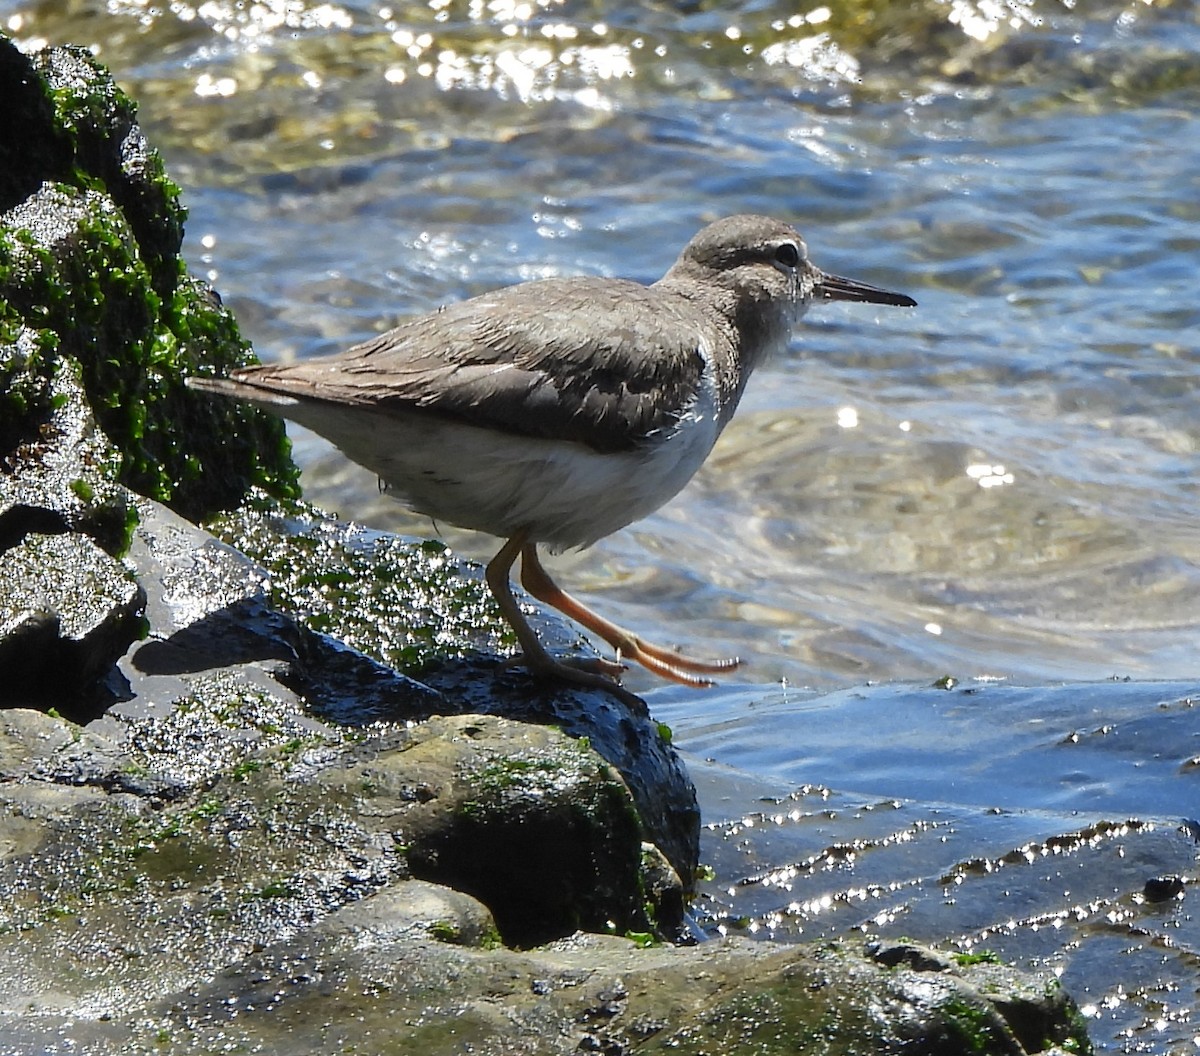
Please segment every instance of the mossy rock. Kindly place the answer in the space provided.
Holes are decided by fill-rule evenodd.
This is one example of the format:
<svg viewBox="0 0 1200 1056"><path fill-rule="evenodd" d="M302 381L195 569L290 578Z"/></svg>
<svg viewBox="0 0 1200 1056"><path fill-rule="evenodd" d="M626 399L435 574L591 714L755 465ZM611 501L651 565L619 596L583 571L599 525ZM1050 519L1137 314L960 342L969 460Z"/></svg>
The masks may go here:
<svg viewBox="0 0 1200 1056"><path fill-rule="evenodd" d="M255 486L280 497L298 495L298 476L281 422L243 405L206 399L184 389L184 377L198 372L225 372L254 360L233 319L207 285L189 276L179 255L186 213L157 153L149 147L136 123L136 107L85 49L56 47L29 58L0 36L0 88L9 90L0 120L0 268L0 376L7 382L0 400L0 456L36 437L49 409L49 384L62 360L77 361L86 397L99 425L120 454L114 479L194 520L234 506Z"/></svg>

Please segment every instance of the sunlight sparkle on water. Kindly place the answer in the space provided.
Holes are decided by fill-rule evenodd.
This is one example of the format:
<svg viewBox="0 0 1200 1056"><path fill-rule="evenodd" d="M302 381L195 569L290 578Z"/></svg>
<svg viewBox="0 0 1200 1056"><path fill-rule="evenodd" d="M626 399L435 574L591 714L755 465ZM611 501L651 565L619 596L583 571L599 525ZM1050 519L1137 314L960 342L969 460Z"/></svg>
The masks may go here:
<svg viewBox="0 0 1200 1056"><path fill-rule="evenodd" d="M399 29L393 33L391 39L398 47L402 48L410 58L419 58L430 48L433 42L433 36L428 33L415 34L411 30Z"/></svg>
<svg viewBox="0 0 1200 1056"><path fill-rule="evenodd" d="M855 82L860 79L860 64L854 57L839 47L828 33L818 33L789 41L779 41L764 48L761 53L762 60L769 65L786 65L802 72L805 77L812 81L835 82Z"/></svg>
<svg viewBox="0 0 1200 1056"><path fill-rule="evenodd" d="M981 488L991 488L1015 483L1015 476L1001 464L990 464L978 463L968 465L965 470L967 475L975 480Z"/></svg>
<svg viewBox="0 0 1200 1056"><path fill-rule="evenodd" d="M959 25L967 36L982 42L1004 27L1017 29L1024 25L1038 25L1041 19L1033 10L1034 0L952 0L948 22Z"/></svg>
<svg viewBox="0 0 1200 1056"><path fill-rule="evenodd" d="M576 102L591 109L612 109L612 104L594 87L599 83L633 76L634 70L626 47L619 45L574 45L557 52L549 45L520 43L493 53L470 54L447 48L436 53L436 66L428 64L417 69L424 76L434 76L441 89L493 90L502 96L511 93L523 102L543 101L566 94ZM565 93L557 87L561 71L572 66L588 86ZM392 38L414 58L413 49L426 49L432 41L426 33L409 41L410 34L403 31ZM556 26L545 36L555 42L570 38L575 31ZM398 82L404 78L389 75L389 79Z"/></svg>
<svg viewBox="0 0 1200 1056"><path fill-rule="evenodd" d="M195 94L201 97L228 97L237 93L238 83L233 77L222 77L214 78L211 74L205 73L198 77L194 90Z"/></svg>
<svg viewBox="0 0 1200 1056"><path fill-rule="evenodd" d="M268 38L278 29L350 29L354 20L345 9L333 4L320 4L310 8L300 0L264 0L251 4L221 0L208 0L196 6L178 0L171 7L172 12L183 21L203 20L216 32L230 40L256 40ZM126 11L141 7L152 13L159 10L143 0L115 0L110 5Z"/></svg>

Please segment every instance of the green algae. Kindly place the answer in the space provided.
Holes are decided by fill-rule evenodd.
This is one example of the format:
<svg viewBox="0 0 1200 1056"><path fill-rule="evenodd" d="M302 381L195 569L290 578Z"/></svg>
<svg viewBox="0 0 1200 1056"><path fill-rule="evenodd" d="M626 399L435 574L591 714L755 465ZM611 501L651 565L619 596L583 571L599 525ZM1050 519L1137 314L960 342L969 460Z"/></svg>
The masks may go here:
<svg viewBox="0 0 1200 1056"><path fill-rule="evenodd" d="M298 494L297 475L282 426L268 415L220 405L185 390L183 378L202 369L226 371L253 359L230 314L210 299L200 284L185 278L166 302L158 297L125 217L104 195L60 185L47 185L32 199L6 214L0 236L0 303L36 330L19 354L9 354L10 373L20 373L23 384L7 397L14 423L46 409L43 387L60 358L78 362L87 400L101 428L122 455L116 479L137 492L167 504L191 520L236 503L251 486L283 495Z"/></svg>
<svg viewBox="0 0 1200 1056"><path fill-rule="evenodd" d="M977 964L998 964L1002 963L1000 956L992 950L982 950L958 953L953 956L954 962L961 967L966 967Z"/></svg>
<svg viewBox="0 0 1200 1056"><path fill-rule="evenodd" d="M106 193L127 218L152 279L153 289L166 300L185 270L178 256L187 212L180 202L180 188L168 177L160 154L148 145L137 123L137 105L115 82L109 73L85 48L70 46L42 51L33 58L33 70L44 87L53 112L54 139L63 143L70 161L65 170L47 176L83 189L88 188Z"/></svg>
<svg viewBox="0 0 1200 1056"><path fill-rule="evenodd" d="M270 575L271 601L279 610L377 660L411 675L437 664L471 655L482 643L503 648L512 637L484 583L476 576L464 575L452 553L441 542L405 540L334 521L316 508L294 501L279 501L256 491L240 509L221 515L207 525L210 531L264 567Z"/></svg>
<svg viewBox="0 0 1200 1056"><path fill-rule="evenodd" d="M995 1051L1002 1042L1002 1036L998 1036L997 1021L994 1011L958 998L945 1002L940 1008L956 1048L964 1054L981 1054Z"/></svg>
<svg viewBox="0 0 1200 1056"><path fill-rule="evenodd" d="M255 360L233 319L206 285L188 276L179 255L186 212L157 152L148 146L136 124L136 108L103 67L81 48L50 49L29 60L0 35L0 84L13 84L21 99L21 113L0 118L0 130L9 133L0 157L0 271L0 437L5 452L37 437L40 423L51 409L49 383L61 361L78 362L86 399L101 429L120 453L114 479L194 520L236 505L252 486L280 496L298 496L298 478L282 423L266 413L193 394L183 384L189 374L227 371ZM44 166L34 180L26 170L31 158Z"/></svg>
<svg viewBox="0 0 1200 1056"><path fill-rule="evenodd" d="M57 337L51 331L30 329L8 303L0 300L0 451L11 451L20 444L34 439L37 433L34 423L48 415L52 409L51 384L44 366L57 348Z"/></svg>

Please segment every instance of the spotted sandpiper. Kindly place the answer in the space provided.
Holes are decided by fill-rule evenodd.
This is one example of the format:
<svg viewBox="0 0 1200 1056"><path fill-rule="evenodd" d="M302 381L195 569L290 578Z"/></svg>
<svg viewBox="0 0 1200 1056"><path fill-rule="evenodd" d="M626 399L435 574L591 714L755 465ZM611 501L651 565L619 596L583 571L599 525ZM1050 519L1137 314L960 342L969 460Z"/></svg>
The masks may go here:
<svg viewBox="0 0 1200 1056"><path fill-rule="evenodd" d="M265 365L236 370L230 378L190 378L191 387L248 400L319 433L370 471L414 510L444 522L506 539L486 570L487 583L519 641L523 663L531 672L616 691L624 660L636 661L662 677L700 688L741 662L696 660L652 643L610 622L561 590L541 565L536 547L583 548L655 510L681 490L701 465L733 414L753 368L788 342L793 325L816 299L916 306L910 297L823 272L809 262L805 242L792 226L760 215L736 215L711 223L692 238L668 272L649 287L630 280L587 277L555 278L519 284L441 308L333 356L286 365ZM513 597L509 573L519 555L523 587L611 644L617 660L558 660L548 653Z"/></svg>

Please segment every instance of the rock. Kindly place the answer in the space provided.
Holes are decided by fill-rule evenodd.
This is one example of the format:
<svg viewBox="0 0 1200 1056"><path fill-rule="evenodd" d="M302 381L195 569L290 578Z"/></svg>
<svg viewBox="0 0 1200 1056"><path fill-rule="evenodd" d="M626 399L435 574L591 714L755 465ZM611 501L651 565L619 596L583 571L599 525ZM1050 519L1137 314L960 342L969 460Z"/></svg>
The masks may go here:
<svg viewBox="0 0 1200 1056"><path fill-rule="evenodd" d="M326 665L337 657L325 650L310 656L301 645L291 676L309 679L303 693L325 717L345 722L422 720L433 714L493 714L556 727L573 736L587 738L590 746L617 769L633 795L647 838L658 847L689 890L696 865L700 818L693 785L679 759L651 719L637 715L605 693L532 683L525 671L505 671L492 659L479 660L480 651L502 649L507 631L477 569L463 568L441 544L405 541L340 522L301 505L251 502L213 525L223 538L262 563L269 574L274 604L303 623L359 648L380 664L398 666L420 682L427 695L415 695L359 673L332 673ZM576 642L560 622L541 618L540 633L554 650L565 652ZM353 686L353 694L338 691Z"/></svg>
<svg viewBox="0 0 1200 1056"><path fill-rule="evenodd" d="M531 946L577 931L648 931L639 882L642 827L632 798L619 774L580 741L567 738L545 726L522 724L515 731L509 721L488 716L435 717L417 727L423 738L390 758L375 757L349 768L345 777L363 787L396 784L409 789L415 800L394 832L404 844L411 874L469 893L491 908L504 942L519 946Z"/></svg>
<svg viewBox="0 0 1200 1056"><path fill-rule="evenodd" d="M401 730L281 729L271 704L244 694L226 697L228 737L246 740L241 754L214 752L205 737L195 742L196 760L213 760L206 780L183 775L172 798L154 794L145 777L166 775L182 725L154 740L150 724L112 722L79 729L41 712L0 712L0 936L0 1007L8 1052L41 1052L65 1029L84 1054L159 1048L198 1053L226 1046L303 1054L346 1047L430 1053L714 1052L805 1051L816 1037L825 1052L1012 1053L1048 1051L1055 1042L1088 1051L1066 995L998 964L958 964L908 943L898 958L844 944L789 947L731 939L689 948L644 945L616 935L579 935L524 953L506 949L492 913L469 894L413 878L413 866L471 832L478 819L472 804L571 786L583 761L602 766L585 748L553 731L497 718L436 719ZM467 870L511 869L526 815L496 813L492 822L515 838L506 851L483 845ZM80 765L84 759L122 761L128 781L95 781L103 766ZM522 886L527 912L557 904L535 880ZM572 858L578 840L537 848L537 863ZM531 737L514 758L536 764L505 769L512 747ZM574 875L552 862L549 879Z"/></svg>
<svg viewBox="0 0 1200 1056"><path fill-rule="evenodd" d="M78 364L64 359L45 382L45 413L28 425L28 435L9 449L4 471L0 471L0 549L16 546L27 534L79 533L115 557L127 547L135 517L127 490L114 483L117 454L95 423L80 380Z"/></svg>
<svg viewBox="0 0 1200 1056"><path fill-rule="evenodd" d="M51 406L50 380L41 370L42 350L39 343L43 335L19 322L9 320L5 342L0 343L0 449L7 454L37 439L39 423L47 416Z"/></svg>
<svg viewBox="0 0 1200 1056"><path fill-rule="evenodd" d="M204 400L183 387L184 376L202 369L229 369L251 358L229 315L209 298L207 288L189 279L179 279L168 301L156 293L131 226L110 198L94 190L47 182L29 198L0 216L0 301L33 336L26 336L23 369L27 376L50 378L64 361L75 364L91 413L116 450L109 476L141 493L161 500L194 520L238 503L252 485L262 485L277 494L295 494L295 470L289 461L283 428L268 415ZM36 406L26 411L25 436L37 432Z"/></svg>
<svg viewBox="0 0 1200 1056"><path fill-rule="evenodd" d="M179 258L185 212L156 152L149 147L135 121L136 108L94 58L83 48L51 48L29 58L0 34L0 85L8 85L21 105L6 105L0 115L0 351L0 371L18 347L23 383L20 392L0 395L15 424L0 426L4 457L16 439L34 439L46 408L43 392L62 362L73 361L97 424L117 449L110 475L139 492L164 502L194 520L237 504L252 485L278 495L296 495L296 476L281 423L265 413L201 398L184 388L183 378L202 369L223 372L253 360L233 321L206 285L188 276Z"/></svg>
<svg viewBox="0 0 1200 1056"><path fill-rule="evenodd" d="M912 984L913 1000L928 1001L930 976L941 976L952 984L934 1002L941 1021L938 1039L924 1039L926 1024L912 1039L918 1051L955 1053L978 1051L1012 1052L1015 1056L1046 1051L1060 1044L1075 1046L1087 1037L1076 1007L1057 980L1048 984L1003 965L993 957L955 957L911 941L879 941L868 943L865 951L874 961L898 971L896 977Z"/></svg>
<svg viewBox="0 0 1200 1056"><path fill-rule="evenodd" d="M44 81L34 70L33 62L19 51L7 37L0 35L0 96L6 100L6 105L0 113L0 212L6 211L32 195L45 180L66 179L70 175L73 151L68 135L59 122L53 100Z"/></svg>
<svg viewBox="0 0 1200 1056"><path fill-rule="evenodd" d="M36 702L79 718L94 713L111 699L112 664L139 632L140 589L115 564L129 543L136 514L126 484L197 517L236 503L257 483L280 495L294 494L296 477L281 426L269 417L200 400L184 388L182 379L202 362L223 370L250 358L231 318L179 265L183 210L159 160L136 127L134 106L85 49L50 49L31 59L0 35L0 83L12 91L0 117L0 383L0 550L9 579L0 617L0 703Z"/></svg>
<svg viewBox="0 0 1200 1056"><path fill-rule="evenodd" d="M16 546L0 553L0 582L6 584L5 612L0 615L0 674L6 706L70 701L73 705L87 698L85 692L107 672L142 630L143 590L126 569L84 536L29 534Z"/></svg>
<svg viewBox="0 0 1200 1056"><path fill-rule="evenodd" d="M61 706L64 714L79 720L94 715L112 699L100 682L143 629L144 591L116 557L127 545L134 514L127 491L112 482L113 452L91 417L73 363L64 362L47 385L47 414L34 439L21 443L9 458L10 473L0 472L0 581L6 585L0 620L0 702L6 706Z"/></svg>
<svg viewBox="0 0 1200 1056"><path fill-rule="evenodd" d="M1145 881L1142 896L1147 902L1155 903L1168 901L1179 897L1183 894L1185 886L1184 879L1178 875L1153 876Z"/></svg>
<svg viewBox="0 0 1200 1056"><path fill-rule="evenodd" d="M178 188L168 179L160 155L149 146L136 121L136 106L84 47L46 48L33 58L34 69L54 100L54 129L68 142L74 171L53 165L41 178L69 184L80 171L99 181L131 230L138 257L149 273L152 289L162 299L175 295L179 277L178 260L186 214L178 199ZM30 129L29 140L38 143L37 129Z"/></svg>
<svg viewBox="0 0 1200 1056"><path fill-rule="evenodd" d="M685 842L697 813L692 786L680 764L656 736L648 767L633 751L648 733L628 732L615 770L592 739L573 740L538 724L501 720L456 697L445 681L416 682L273 609L267 593L269 576L239 553L157 505L143 501L129 556L149 591L146 608L151 633L119 665L131 691L93 726L148 754L143 763L161 781L199 791L250 747L314 737L333 743L350 734L360 741L352 753L313 767L311 780L380 790L397 789L407 804L402 830L387 830L406 847L410 872L476 895L491 907L507 940L525 943L568 933L578 927L647 929L639 873L643 840L670 846L687 870L694 868L695 844ZM661 811L640 817L627 783L632 776L647 795L684 802L686 827L657 825ZM665 883L651 901L665 930L682 926L681 891ZM580 704L573 723L606 746L610 738L595 728L607 717L596 705L609 702L604 694L583 694L594 698L591 711ZM323 578L310 548L287 559L294 533L276 536L276 549L286 560ZM218 695L242 701L237 723L211 715L214 680L223 687ZM354 606L334 593L324 604L349 615ZM325 531L354 532L353 527L321 521ZM497 697L490 710L502 711L505 697ZM252 731L271 728L267 741Z"/></svg>

